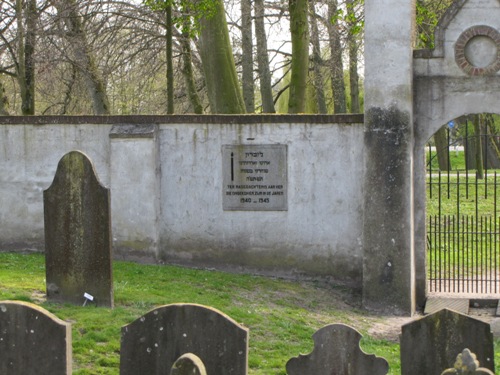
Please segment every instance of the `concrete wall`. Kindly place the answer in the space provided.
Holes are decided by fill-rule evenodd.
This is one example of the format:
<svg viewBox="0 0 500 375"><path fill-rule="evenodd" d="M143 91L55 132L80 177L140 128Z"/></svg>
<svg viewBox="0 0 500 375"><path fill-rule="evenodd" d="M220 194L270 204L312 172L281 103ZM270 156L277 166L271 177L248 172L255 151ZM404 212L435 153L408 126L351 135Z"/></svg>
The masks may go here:
<svg viewBox="0 0 500 375"><path fill-rule="evenodd" d="M109 166L110 162L109 133L111 126L107 125L58 125L39 125L21 124L19 125L0 125L0 242L3 248L9 247L20 248L32 248L43 249L44 236L43 215L43 201L42 192L50 186L54 177L58 163L64 154L72 150L83 150L92 160L102 184L109 186Z"/></svg>
<svg viewBox="0 0 500 375"><path fill-rule="evenodd" d="M0 118L0 246L2 250L31 248L39 251L44 248L42 191L50 186L59 160L66 152L76 149L83 151L92 159L101 182L111 189L114 249L117 256L220 268L250 270L268 274L328 276L360 285L362 268L362 247L364 154L362 116L178 116L174 117L103 117L75 118L11 117ZM287 145L287 168L288 208L283 211L223 211L222 146L241 144L271 145L278 144Z"/></svg>

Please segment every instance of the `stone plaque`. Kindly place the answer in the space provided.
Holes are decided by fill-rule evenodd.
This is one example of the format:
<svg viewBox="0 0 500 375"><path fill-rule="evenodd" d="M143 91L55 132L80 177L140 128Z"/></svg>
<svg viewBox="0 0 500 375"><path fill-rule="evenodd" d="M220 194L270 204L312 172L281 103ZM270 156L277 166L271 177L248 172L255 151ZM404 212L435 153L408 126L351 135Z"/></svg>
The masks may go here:
<svg viewBox="0 0 500 375"><path fill-rule="evenodd" d="M287 145L224 145L222 151L223 185L223 210L258 211L287 211Z"/></svg>

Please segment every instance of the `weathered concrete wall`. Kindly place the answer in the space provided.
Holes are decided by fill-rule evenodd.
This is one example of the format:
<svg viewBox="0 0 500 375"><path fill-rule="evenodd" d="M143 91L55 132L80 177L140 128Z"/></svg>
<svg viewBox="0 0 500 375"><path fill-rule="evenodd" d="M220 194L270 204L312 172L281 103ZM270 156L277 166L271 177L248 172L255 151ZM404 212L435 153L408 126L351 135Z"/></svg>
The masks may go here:
<svg viewBox="0 0 500 375"><path fill-rule="evenodd" d="M109 125L63 125L57 125L0 125L0 243L6 246L29 248L39 248L43 243L44 234L43 217L43 190L49 187L54 177L59 160L68 152L74 150L83 150L93 161L101 182L105 185L109 185L109 145L108 135L111 128Z"/></svg>
<svg viewBox="0 0 500 375"><path fill-rule="evenodd" d="M43 217L42 190L51 185L59 159L74 148L83 151L93 160L100 181L111 190L114 254L145 259L221 268L251 270L263 273L327 276L360 284L362 265L363 190L364 156L362 116L216 116L198 117L182 116L178 117L98 118L0 118L0 246L2 250L30 248L43 249ZM288 208L283 211L223 211L222 146L239 144L254 145L282 144L287 146L287 168Z"/></svg>
<svg viewBox="0 0 500 375"><path fill-rule="evenodd" d="M217 126L184 124L162 128L160 146L165 159L162 165L162 217L165 222L161 226L161 257L167 260L207 265L214 264L237 265L269 270L286 268L290 271L347 277L360 277L361 265L362 184L363 162L362 127L357 125L341 125L302 123L276 123L271 126L260 123L252 124L222 124ZM221 146L235 144L288 144L288 211L223 211Z"/></svg>
<svg viewBox="0 0 500 375"><path fill-rule="evenodd" d="M412 38L414 34L414 20L415 4L414 0L366 0L365 6L365 141L367 166L364 181L366 193L364 197L364 235L363 302L366 307L411 313L415 311L413 229L413 97L412 74Z"/></svg>

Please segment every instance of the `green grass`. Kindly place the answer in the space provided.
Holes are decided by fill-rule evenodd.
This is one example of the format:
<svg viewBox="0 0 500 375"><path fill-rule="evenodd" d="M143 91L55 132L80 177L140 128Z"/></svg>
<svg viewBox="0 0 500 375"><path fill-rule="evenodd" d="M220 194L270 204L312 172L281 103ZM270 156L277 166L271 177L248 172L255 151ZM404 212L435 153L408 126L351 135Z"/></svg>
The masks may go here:
<svg viewBox="0 0 500 375"><path fill-rule="evenodd" d="M400 374L399 347L395 337L376 339L367 334L371 326L384 321L383 317L372 315L360 309L360 296L345 287L327 286L312 282L296 282L270 278L158 265L142 265L125 262L115 262L113 268L115 303L115 309L75 306L45 302L45 278L44 257L40 254L26 255L0 252L0 300L20 300L36 303L62 319L71 322L73 342L73 373L77 375L90 374L119 374L120 329L157 306L173 303L196 303L215 307L250 329L249 374L285 374L285 364L290 358L311 352L313 345L311 337L316 330L330 323L344 323L352 326L364 335L361 345L366 352L386 358L390 364L390 374Z"/></svg>
<svg viewBox="0 0 500 375"><path fill-rule="evenodd" d="M454 151L453 147L450 147L450 153L449 151L450 161L450 170L465 170L465 160L463 151ZM430 154L426 147L426 161L427 169L429 169L428 163L431 159L431 167L432 171L438 171L439 169L438 160L436 151L431 151Z"/></svg>

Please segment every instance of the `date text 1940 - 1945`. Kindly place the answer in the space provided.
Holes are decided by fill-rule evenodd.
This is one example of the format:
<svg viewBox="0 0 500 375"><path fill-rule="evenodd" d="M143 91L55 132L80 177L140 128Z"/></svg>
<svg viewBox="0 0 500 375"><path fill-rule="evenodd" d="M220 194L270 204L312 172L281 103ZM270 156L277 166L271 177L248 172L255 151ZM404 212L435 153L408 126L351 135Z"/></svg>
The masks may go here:
<svg viewBox="0 0 500 375"><path fill-rule="evenodd" d="M223 210L274 211L282 211L287 210L287 145L225 145L222 150L223 186Z"/></svg>

